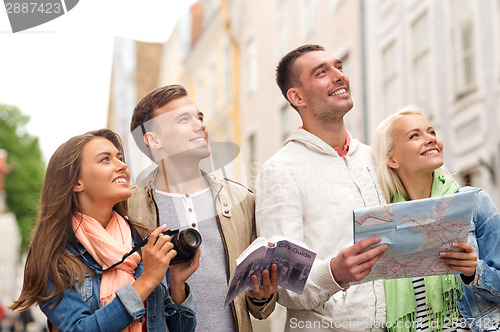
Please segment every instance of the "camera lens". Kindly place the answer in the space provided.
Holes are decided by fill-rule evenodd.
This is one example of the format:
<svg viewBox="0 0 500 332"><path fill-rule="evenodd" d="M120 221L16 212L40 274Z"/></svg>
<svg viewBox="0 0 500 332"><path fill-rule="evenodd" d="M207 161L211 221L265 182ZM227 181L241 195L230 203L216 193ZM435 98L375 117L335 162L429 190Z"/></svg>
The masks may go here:
<svg viewBox="0 0 500 332"><path fill-rule="evenodd" d="M186 230L181 231L178 237L180 246L179 247L180 250L186 252L194 252L201 244L201 235L194 229L184 229Z"/></svg>
<svg viewBox="0 0 500 332"><path fill-rule="evenodd" d="M178 229L168 230L164 231L164 234L167 234L171 236L171 241L174 246L174 248L177 252L177 255L171 260L171 264L175 264L187 261L191 259L196 251L198 247L200 247L202 240L201 234L195 229L190 228L180 231Z"/></svg>
<svg viewBox="0 0 500 332"><path fill-rule="evenodd" d="M181 238L181 241L185 242L188 246L195 247L195 248L199 247L198 241L199 243L200 239L197 235L197 234L190 230L185 230L180 233Z"/></svg>

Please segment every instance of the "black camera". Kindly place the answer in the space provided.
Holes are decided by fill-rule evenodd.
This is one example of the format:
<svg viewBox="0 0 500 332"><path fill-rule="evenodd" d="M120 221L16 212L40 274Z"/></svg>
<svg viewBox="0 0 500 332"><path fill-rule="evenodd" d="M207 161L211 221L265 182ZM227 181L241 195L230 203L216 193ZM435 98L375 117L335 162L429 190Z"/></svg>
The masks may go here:
<svg viewBox="0 0 500 332"><path fill-rule="evenodd" d="M202 242L202 238L200 233L196 229L188 228L183 230L179 231L179 229L167 229L161 233L165 235L169 235L176 251L177 255L172 259L170 263L171 265L180 263L188 261L193 257L195 252Z"/></svg>

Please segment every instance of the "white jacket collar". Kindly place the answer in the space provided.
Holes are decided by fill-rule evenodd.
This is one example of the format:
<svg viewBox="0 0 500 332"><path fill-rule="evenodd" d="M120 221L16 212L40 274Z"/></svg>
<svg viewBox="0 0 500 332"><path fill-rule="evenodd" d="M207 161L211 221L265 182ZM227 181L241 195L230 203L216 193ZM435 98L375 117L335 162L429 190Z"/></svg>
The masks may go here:
<svg viewBox="0 0 500 332"><path fill-rule="evenodd" d="M313 151L329 155L333 155L339 157L338 153L329 145L320 138L304 129L298 129L293 131L286 141L285 145L291 142L298 142L304 144L308 148ZM351 134L348 132L351 138L348 154L346 155L351 155L357 149L360 144L359 140L353 138Z"/></svg>

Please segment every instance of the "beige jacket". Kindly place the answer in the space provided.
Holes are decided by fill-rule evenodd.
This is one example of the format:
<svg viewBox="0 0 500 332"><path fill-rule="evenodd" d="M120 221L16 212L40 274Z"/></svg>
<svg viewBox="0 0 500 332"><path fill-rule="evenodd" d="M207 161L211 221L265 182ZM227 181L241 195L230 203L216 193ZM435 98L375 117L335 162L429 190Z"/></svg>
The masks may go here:
<svg viewBox="0 0 500 332"><path fill-rule="evenodd" d="M254 214L255 202L253 193L242 185L218 178L211 174L202 173L209 183L212 191L217 214L216 218L226 253L226 265L228 273L234 273L237 258L256 237L255 220ZM131 185L132 195L128 201L128 210L130 219L143 224L152 229L159 227L157 206L154 199L154 182L158 169L148 175L142 183ZM269 302L262 306L255 306L244 292L237 296L231 304L238 332L253 331L248 311L257 319L265 319L273 312L276 302L276 294ZM227 275L228 283L231 275Z"/></svg>

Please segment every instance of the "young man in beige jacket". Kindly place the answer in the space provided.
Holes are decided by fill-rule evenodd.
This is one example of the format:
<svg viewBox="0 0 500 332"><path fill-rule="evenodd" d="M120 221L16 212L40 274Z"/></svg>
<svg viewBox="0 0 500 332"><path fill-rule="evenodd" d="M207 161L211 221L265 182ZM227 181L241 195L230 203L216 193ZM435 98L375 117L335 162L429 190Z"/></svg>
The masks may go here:
<svg viewBox="0 0 500 332"><path fill-rule="evenodd" d="M248 189L239 184L202 172L199 166L200 161L211 156L208 144L208 133L203 122L203 115L194 103L190 100L184 87L175 84L155 89L139 101L134 110L131 123L131 132L139 148L156 163L157 167L131 188L133 193L129 201L129 211L130 217L153 228L164 223L170 228L196 228L202 236L200 268L189 280L197 305L197 331L252 331L248 310L255 318L262 319L267 318L272 312L276 303L277 281L277 270L275 265L271 270L262 272L263 286L259 288L256 276L252 276L254 289L241 294L228 306L224 307L224 299L230 275L234 270L237 258L256 237L254 213L254 196Z"/></svg>

